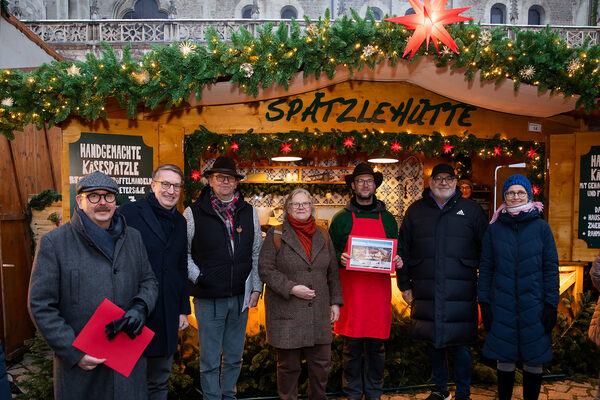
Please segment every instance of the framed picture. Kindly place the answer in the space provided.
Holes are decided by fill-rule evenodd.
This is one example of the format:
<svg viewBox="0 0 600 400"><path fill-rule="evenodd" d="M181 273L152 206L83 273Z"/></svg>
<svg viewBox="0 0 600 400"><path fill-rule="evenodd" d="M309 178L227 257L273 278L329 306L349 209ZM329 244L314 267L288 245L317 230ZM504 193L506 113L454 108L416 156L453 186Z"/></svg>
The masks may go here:
<svg viewBox="0 0 600 400"><path fill-rule="evenodd" d="M395 272L395 264L393 260L396 255L397 247L397 239L389 239L362 237L350 235L348 239L349 243L349 251L350 257L347 264L346 269L349 270L390 274Z"/></svg>

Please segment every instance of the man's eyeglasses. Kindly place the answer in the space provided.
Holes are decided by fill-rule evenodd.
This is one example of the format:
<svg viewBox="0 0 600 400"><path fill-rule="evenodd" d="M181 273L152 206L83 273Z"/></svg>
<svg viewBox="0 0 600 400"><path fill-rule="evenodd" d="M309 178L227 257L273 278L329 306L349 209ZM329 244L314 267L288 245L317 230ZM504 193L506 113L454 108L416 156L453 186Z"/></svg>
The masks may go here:
<svg viewBox="0 0 600 400"><path fill-rule="evenodd" d="M366 186L371 186L375 184L375 181L372 179L358 179L354 181L357 185Z"/></svg>
<svg viewBox="0 0 600 400"><path fill-rule="evenodd" d="M292 202L291 201L290 206L295 209L304 208L306 209L310 207L311 203L309 202Z"/></svg>
<svg viewBox="0 0 600 400"><path fill-rule="evenodd" d="M456 181L457 179L457 177L449 176L451 177L443 177L437 176L431 179L437 184L439 184L443 182L450 184Z"/></svg>
<svg viewBox="0 0 600 400"><path fill-rule="evenodd" d="M527 197L527 192L523 191L508 191L506 192L505 193L505 197L515 198L517 197L522 199Z"/></svg>
<svg viewBox="0 0 600 400"><path fill-rule="evenodd" d="M183 186L182 184L174 184L167 181L160 181L156 180L154 181L160 183L161 189L165 190L169 190L172 186L175 192L177 192L181 190Z"/></svg>
<svg viewBox="0 0 600 400"><path fill-rule="evenodd" d="M233 182L237 179L235 177L227 175L214 175L214 178L220 183L226 183Z"/></svg>
<svg viewBox="0 0 600 400"><path fill-rule="evenodd" d="M113 193L107 193L103 194L92 192L90 193L83 193L79 195L82 197L87 198L87 199L90 203L95 204L99 203L101 198L103 197L106 203L111 203L115 202L117 196Z"/></svg>

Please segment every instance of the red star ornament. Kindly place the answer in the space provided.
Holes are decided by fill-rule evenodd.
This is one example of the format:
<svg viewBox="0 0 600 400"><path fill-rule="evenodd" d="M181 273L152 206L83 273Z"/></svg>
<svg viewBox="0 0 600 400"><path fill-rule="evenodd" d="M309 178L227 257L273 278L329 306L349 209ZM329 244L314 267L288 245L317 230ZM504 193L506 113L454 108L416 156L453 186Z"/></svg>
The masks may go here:
<svg viewBox="0 0 600 400"><path fill-rule="evenodd" d="M354 138L350 137L346 137L343 143L344 147L349 148L353 148L355 144L354 142Z"/></svg>
<svg viewBox="0 0 600 400"><path fill-rule="evenodd" d="M502 148L496 146L495 148L494 146L494 156L500 156L502 151Z"/></svg>
<svg viewBox="0 0 600 400"><path fill-rule="evenodd" d="M531 149L526 152L528 157L533 158L537 155L536 151L534 150L536 149L530 148Z"/></svg>
<svg viewBox="0 0 600 400"><path fill-rule="evenodd" d="M540 188L534 185L532 185L532 191L534 195L539 195L540 193Z"/></svg>
<svg viewBox="0 0 600 400"><path fill-rule="evenodd" d="M438 40L440 41L455 52L458 53L458 47L450 35L444 27L444 25L465 21L472 20L473 18L458 15L472 7L459 8L444 10L448 0L424 0L424 2L417 0L408 0L416 14L392 18L385 19L385 21L402 24L409 30L415 30L408 42L403 57L410 53L409 61L414 55L425 40L427 48L429 44L432 40L439 54Z"/></svg>
<svg viewBox="0 0 600 400"><path fill-rule="evenodd" d="M393 142L391 145L391 150L395 152L397 152L401 150L401 144L397 142Z"/></svg>
<svg viewBox="0 0 600 400"><path fill-rule="evenodd" d="M232 141L230 147L231 150L235 152L239 149L239 145L234 141Z"/></svg>
<svg viewBox="0 0 600 400"><path fill-rule="evenodd" d="M443 148L445 154L451 153L454 146L453 146L448 142L446 142L442 148Z"/></svg>
<svg viewBox="0 0 600 400"><path fill-rule="evenodd" d="M197 180L200 179L201 175L200 171L196 170L193 170L191 174L191 178L195 181L199 181Z"/></svg>
<svg viewBox="0 0 600 400"><path fill-rule="evenodd" d="M286 142L285 142L281 145L281 149L280 151L286 154L292 151L291 146L292 145Z"/></svg>

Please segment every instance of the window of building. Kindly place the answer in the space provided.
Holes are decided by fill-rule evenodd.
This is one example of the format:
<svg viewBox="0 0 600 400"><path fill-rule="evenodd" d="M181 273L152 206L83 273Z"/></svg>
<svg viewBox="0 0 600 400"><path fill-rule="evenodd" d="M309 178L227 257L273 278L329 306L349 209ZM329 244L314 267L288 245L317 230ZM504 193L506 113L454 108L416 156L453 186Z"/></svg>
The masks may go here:
<svg viewBox="0 0 600 400"><path fill-rule="evenodd" d="M415 12L413 8L409 8L405 13L405 15L410 15L415 14Z"/></svg>
<svg viewBox="0 0 600 400"><path fill-rule="evenodd" d="M167 13L159 10L157 2L154 0L138 0L134 5L134 10L126 13L123 17L123 19L167 19L168 17Z"/></svg>
<svg viewBox="0 0 600 400"><path fill-rule="evenodd" d="M541 7L537 6L532 6L528 11L528 25L542 25L543 19L543 10Z"/></svg>
<svg viewBox="0 0 600 400"><path fill-rule="evenodd" d="M506 9L505 5L499 3L492 6L491 11L490 20L491 24L504 24L506 20Z"/></svg>
<svg viewBox="0 0 600 400"><path fill-rule="evenodd" d="M242 8L242 18L245 19L251 19L252 17L252 5L248 5Z"/></svg>
<svg viewBox="0 0 600 400"><path fill-rule="evenodd" d="M290 6L285 6L281 11L281 19L297 19L298 15L297 16L297 11L294 7Z"/></svg>
<svg viewBox="0 0 600 400"><path fill-rule="evenodd" d="M383 18L384 14L382 10L380 8L376 7L371 7L370 9L376 21L381 21ZM368 14L364 17L368 18L369 16Z"/></svg>

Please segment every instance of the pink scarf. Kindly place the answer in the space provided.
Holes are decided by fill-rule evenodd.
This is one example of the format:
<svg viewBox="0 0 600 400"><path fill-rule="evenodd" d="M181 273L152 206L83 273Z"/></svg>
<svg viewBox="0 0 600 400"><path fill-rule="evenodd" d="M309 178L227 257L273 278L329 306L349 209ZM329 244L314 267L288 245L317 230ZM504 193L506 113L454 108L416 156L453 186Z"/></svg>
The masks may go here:
<svg viewBox="0 0 600 400"><path fill-rule="evenodd" d="M508 207L505 202L498 208L491 219L490 224L493 224L497 219L500 213L505 213L507 212L512 215L517 215L521 212L528 212L536 208L539 212L543 212L543 204L540 202L530 202L523 205L516 206L512 207Z"/></svg>

